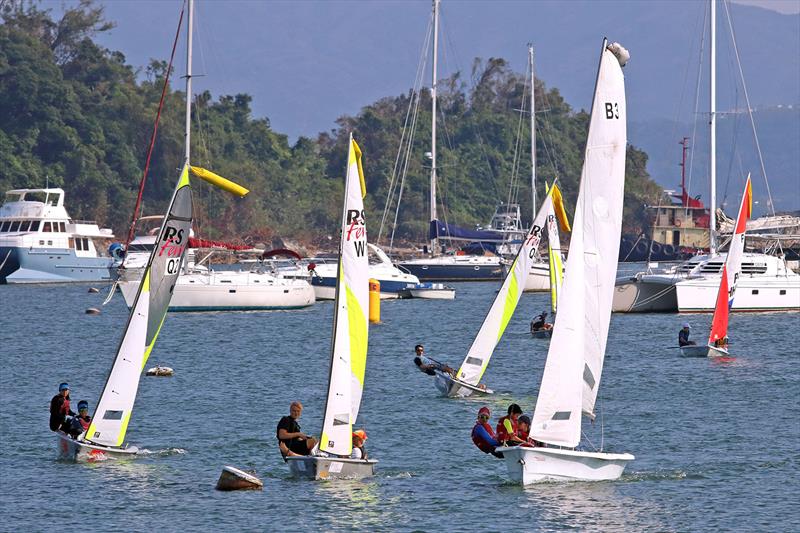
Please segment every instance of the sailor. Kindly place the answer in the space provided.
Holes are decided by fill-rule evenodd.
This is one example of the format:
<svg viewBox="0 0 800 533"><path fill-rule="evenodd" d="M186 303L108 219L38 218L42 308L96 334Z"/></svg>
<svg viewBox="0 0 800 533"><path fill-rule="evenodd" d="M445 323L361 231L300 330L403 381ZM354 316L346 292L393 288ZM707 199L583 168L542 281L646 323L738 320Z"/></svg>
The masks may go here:
<svg viewBox="0 0 800 533"><path fill-rule="evenodd" d="M531 332L538 331L545 329L549 329L553 326L545 321L548 315L548 314L545 310L539 315L535 316L531 322L530 326Z"/></svg>
<svg viewBox="0 0 800 533"><path fill-rule="evenodd" d="M277 427L276 437L279 441L279 448L283 457L299 455L309 455L317 443L316 439L303 433L297 421L301 415L303 407L299 401L295 401L290 404L290 414L281 418Z"/></svg>
<svg viewBox="0 0 800 533"><path fill-rule="evenodd" d="M728 337L726 336L721 338L714 341L714 347L726 350L728 349Z"/></svg>
<svg viewBox="0 0 800 533"><path fill-rule="evenodd" d="M74 438L76 438L87 431L91 422L91 417L89 414L89 408L87 400L82 400L78 402L78 415L72 418L69 434Z"/></svg>
<svg viewBox="0 0 800 533"><path fill-rule="evenodd" d="M352 443L353 449L350 457L356 459L368 459L368 455L364 447L364 443L367 438L367 435L364 429L360 429L352 432Z"/></svg>
<svg viewBox="0 0 800 533"><path fill-rule="evenodd" d="M68 432L70 425L67 421L67 416L73 416L76 414L70 408L70 399L69 395L70 391L68 383L61 383L59 386L59 392L51 399L50 408L50 417L49 426L52 431L56 431L60 430Z"/></svg>
<svg viewBox="0 0 800 533"><path fill-rule="evenodd" d="M489 423L490 411L486 406L479 408L477 420L472 430L471 438L473 442L482 452L493 455L499 458L503 458L502 452L496 452L496 448L502 444L496 438L493 429Z"/></svg>
<svg viewBox="0 0 800 533"><path fill-rule="evenodd" d="M523 415L518 418L518 426L516 435L520 441L520 445L526 446L539 446L542 444L529 437L531 420L528 415Z"/></svg>
<svg viewBox="0 0 800 533"><path fill-rule="evenodd" d="M517 437L518 425L518 418L523 412L518 404L512 403L507 410L507 415L498 420L496 431L497 433L497 440L506 445L517 445L522 441Z"/></svg>
<svg viewBox="0 0 800 533"><path fill-rule="evenodd" d="M413 360L415 364L419 369L422 372L432 376L436 375L436 370L449 374L455 378L455 371L450 367L428 357L424 353L424 346L418 343L415 347L415 356Z"/></svg>
<svg viewBox="0 0 800 533"><path fill-rule="evenodd" d="M695 341L689 341L690 330L690 326L688 322L682 324L682 328L679 332L678 338L680 347L692 345L696 345Z"/></svg>

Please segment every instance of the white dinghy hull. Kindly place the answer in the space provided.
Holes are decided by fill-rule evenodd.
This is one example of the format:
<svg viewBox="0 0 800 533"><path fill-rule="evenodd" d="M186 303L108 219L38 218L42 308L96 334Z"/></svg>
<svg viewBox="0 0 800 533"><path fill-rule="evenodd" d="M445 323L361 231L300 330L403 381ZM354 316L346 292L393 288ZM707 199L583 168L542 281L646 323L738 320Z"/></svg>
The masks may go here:
<svg viewBox="0 0 800 533"><path fill-rule="evenodd" d="M74 439L62 432L56 432L57 440L57 452L59 460L81 462L97 462L109 460L124 460L134 458L138 453L138 448L131 446L124 448L115 448L98 445Z"/></svg>
<svg viewBox="0 0 800 533"><path fill-rule="evenodd" d="M729 352L723 348L719 348L711 346L707 346L707 357L729 357Z"/></svg>
<svg viewBox="0 0 800 533"><path fill-rule="evenodd" d="M531 334L533 338L540 339L547 339L551 338L552 334L552 328L547 329L531 330Z"/></svg>
<svg viewBox="0 0 800 533"><path fill-rule="evenodd" d="M494 394L493 390L473 385L454 378L447 374L437 371L434 383L437 389L444 397L457 398L463 398L475 395L476 397Z"/></svg>
<svg viewBox="0 0 800 533"><path fill-rule="evenodd" d="M707 357L709 354L709 347L705 345L689 345L680 347L680 351L682 356L687 357Z"/></svg>
<svg viewBox="0 0 800 533"><path fill-rule="evenodd" d="M289 466L290 471L293 476L304 479L320 480L335 479L360 479L373 476L375 471L375 466L378 461L371 459L358 459L335 457L311 456L289 456L285 458Z"/></svg>
<svg viewBox="0 0 800 533"><path fill-rule="evenodd" d="M628 462L634 460L634 456L627 453L620 454L597 452L588 452L565 449L537 447L500 447L495 451L502 452L512 481L527 485L540 482L553 481L597 481L616 480L621 476Z"/></svg>

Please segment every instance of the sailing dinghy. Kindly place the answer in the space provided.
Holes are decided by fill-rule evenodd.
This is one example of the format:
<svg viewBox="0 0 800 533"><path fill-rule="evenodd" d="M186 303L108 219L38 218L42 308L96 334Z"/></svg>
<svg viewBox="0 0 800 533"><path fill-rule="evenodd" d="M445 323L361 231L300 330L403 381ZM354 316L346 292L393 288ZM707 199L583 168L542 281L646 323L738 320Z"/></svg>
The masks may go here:
<svg viewBox="0 0 800 533"><path fill-rule="evenodd" d="M563 267L559 231L559 222L564 231L571 231L564 211L561 193L555 182L552 187L553 191L545 200L548 211L546 220L548 257L551 303L551 316L555 319L558 297L563 280ZM531 322L531 333L534 338L550 338L552 334L552 323L536 329ZM558 206L559 212L554 207Z"/></svg>
<svg viewBox="0 0 800 533"><path fill-rule="evenodd" d="M126 445L124 441L138 389L139 380L163 324L172 295L188 246L189 235L192 225L193 208L189 157L191 105L191 44L193 4L190 0L188 6L186 98L186 140L184 164L153 248L144 269L112 367L88 429L75 440L63 432L57 432L59 459L95 461L133 457L138 451L138 447ZM226 191L243 197L248 190L218 175L208 172L207 177L192 170L202 179Z"/></svg>
<svg viewBox="0 0 800 533"><path fill-rule="evenodd" d="M366 192L361 161L361 151L351 135L350 139L335 296L328 390L320 441L310 456L289 456L285 457L293 476L312 479L362 478L374 475L376 460L350 458L352 451L352 433L359 411L363 389L368 346L368 291L369 269L363 199Z"/></svg>
<svg viewBox="0 0 800 533"><path fill-rule="evenodd" d="M480 385L480 380L486 369L492 355L516 309L540 243L548 212L548 206L552 206L551 200L552 192L556 189L554 185L540 208L495 298L472 344L455 376L437 370L434 382L441 395L448 397L467 397L474 393L481 395L492 394L493 391Z"/></svg>
<svg viewBox="0 0 800 533"><path fill-rule="evenodd" d="M733 304L737 281L740 276L746 231L746 224L752 214L752 193L750 176L748 174L733 234L721 276L709 338L706 346L680 346L681 354L688 357L710 357L729 356L727 334L730 308Z"/></svg>
<svg viewBox="0 0 800 533"><path fill-rule="evenodd" d="M589 452L580 450L582 412L594 418L594 409L603 363L610 320L621 230L626 151L626 107L622 67L630 56L618 43L610 44L604 38L594 95L583 169L564 281L559 299L559 313L556 319L529 436L544 446L498 447L497 451L503 453L511 480L525 484L548 480L612 480L620 477L626 465L635 456L625 453Z"/></svg>

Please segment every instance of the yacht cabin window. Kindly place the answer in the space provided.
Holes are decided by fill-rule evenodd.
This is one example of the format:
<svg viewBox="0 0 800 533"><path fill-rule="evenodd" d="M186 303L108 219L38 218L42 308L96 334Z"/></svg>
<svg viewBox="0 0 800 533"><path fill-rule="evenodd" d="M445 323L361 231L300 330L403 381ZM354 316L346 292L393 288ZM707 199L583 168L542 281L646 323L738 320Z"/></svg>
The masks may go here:
<svg viewBox="0 0 800 533"><path fill-rule="evenodd" d="M11 224L9 231L11 232L15 232L19 230L20 221L12 221Z"/></svg>
<svg viewBox="0 0 800 533"><path fill-rule="evenodd" d="M0 232L6 232L10 226L10 221L4 221L0 226Z"/></svg>
<svg viewBox="0 0 800 533"><path fill-rule="evenodd" d="M65 222L60 222L58 223L59 227L59 231L62 232L66 232L66 229Z"/></svg>
<svg viewBox="0 0 800 533"><path fill-rule="evenodd" d="M25 232L29 231L30 223L30 221L26 220L21 222L19 231L21 232Z"/></svg>
<svg viewBox="0 0 800 533"><path fill-rule="evenodd" d="M32 222L31 220L30 231L35 232L39 230L40 223L41 222L37 220L33 220Z"/></svg>
<svg viewBox="0 0 800 533"><path fill-rule="evenodd" d="M51 222L49 221L45 221L44 224L44 226L42 230L44 232L50 232L52 231L51 226Z"/></svg>

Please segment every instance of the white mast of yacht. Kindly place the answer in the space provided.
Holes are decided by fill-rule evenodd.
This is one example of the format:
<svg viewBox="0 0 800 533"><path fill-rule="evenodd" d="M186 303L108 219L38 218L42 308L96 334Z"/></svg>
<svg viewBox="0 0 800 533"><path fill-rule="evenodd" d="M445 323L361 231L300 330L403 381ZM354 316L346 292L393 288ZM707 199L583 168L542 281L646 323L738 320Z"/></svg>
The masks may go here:
<svg viewBox="0 0 800 533"><path fill-rule="evenodd" d="M535 146L536 142L535 121L535 89L534 82L535 78L534 73L534 55L532 43L528 43L530 75L530 82L531 86L530 93L531 104L530 113L531 143L531 177L532 199L532 216L535 217L536 213L536 161Z"/></svg>
<svg viewBox="0 0 800 533"><path fill-rule="evenodd" d="M190 165L190 141L191 119L192 83L192 50L193 28L193 18L194 0L188 0L187 39L187 51L186 82L185 86L186 94L185 121L185 164Z"/></svg>
<svg viewBox="0 0 800 533"><path fill-rule="evenodd" d="M439 7L439 0L433 0L433 50L432 73L431 90L432 110L431 143L431 163L430 186L430 220L433 221L437 220L436 192L436 182L437 172L436 157L437 89L437 70L438 48L438 29ZM434 234L430 241L431 251L431 255L437 255L438 241Z"/></svg>
<svg viewBox="0 0 800 533"><path fill-rule="evenodd" d="M710 196L710 200L709 211L710 215L709 224L709 253L713 256L716 252L716 239L715 235L716 229L716 123L716 100L715 96L716 88L716 5L715 0L710 0L710 114L709 118L710 130L709 162Z"/></svg>

